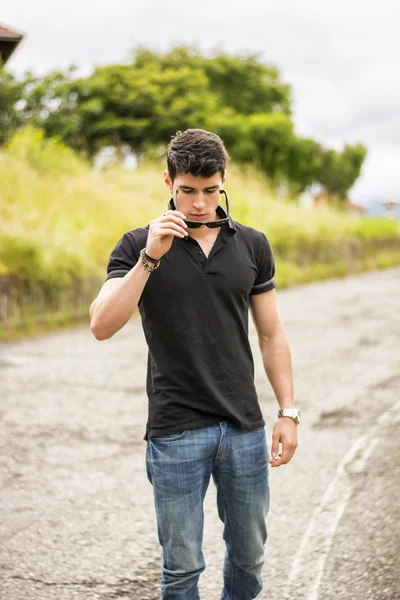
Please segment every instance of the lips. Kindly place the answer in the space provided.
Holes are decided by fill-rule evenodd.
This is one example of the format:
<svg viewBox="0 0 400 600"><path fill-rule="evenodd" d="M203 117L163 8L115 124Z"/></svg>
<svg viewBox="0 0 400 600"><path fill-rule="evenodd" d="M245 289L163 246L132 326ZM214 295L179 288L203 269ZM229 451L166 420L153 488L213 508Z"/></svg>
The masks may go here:
<svg viewBox="0 0 400 600"><path fill-rule="evenodd" d="M202 219L208 215L205 214L190 214L190 216L191 218L199 220Z"/></svg>

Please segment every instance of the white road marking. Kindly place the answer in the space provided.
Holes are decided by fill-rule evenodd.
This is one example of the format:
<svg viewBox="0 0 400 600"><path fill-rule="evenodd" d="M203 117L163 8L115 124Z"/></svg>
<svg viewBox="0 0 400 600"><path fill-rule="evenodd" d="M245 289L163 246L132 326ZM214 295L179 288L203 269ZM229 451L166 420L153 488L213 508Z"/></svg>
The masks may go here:
<svg viewBox="0 0 400 600"><path fill-rule="evenodd" d="M375 436L379 427L393 421L396 414L400 413L400 400L379 417L376 424L365 434L360 437L353 443L340 463L338 467L334 478L323 496L321 501L315 510L301 541L292 565L285 592L282 597L312 600L319 600L319 588L325 568L325 563L332 545L335 533L347 504L353 490L353 483L349 475L355 473L361 473L365 466L367 460L379 441Z"/></svg>

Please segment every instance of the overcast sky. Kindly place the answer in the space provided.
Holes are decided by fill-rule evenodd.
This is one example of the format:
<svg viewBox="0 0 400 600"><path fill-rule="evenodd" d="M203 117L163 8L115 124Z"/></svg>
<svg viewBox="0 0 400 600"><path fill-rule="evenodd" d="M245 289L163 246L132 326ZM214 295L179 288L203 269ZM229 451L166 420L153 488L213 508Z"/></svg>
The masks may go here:
<svg viewBox="0 0 400 600"><path fill-rule="evenodd" d="M294 117L297 134L313 137L339 150L346 143L362 142L368 147L369 154L361 176L351 193L352 200L366 202L371 199L400 199L400 0L336 0L330 3L319 0L229 0L192 2L180 0L58 0L39 0L31 4L23 0L14 0L1 8L0 23L21 31L27 35L8 64L8 69L20 75L26 68L41 73L75 63L88 71L95 65L127 61L131 49L140 44L165 50L178 43L196 43L205 51L217 48L236 53L260 52L263 59L279 68L283 79L292 86Z"/></svg>

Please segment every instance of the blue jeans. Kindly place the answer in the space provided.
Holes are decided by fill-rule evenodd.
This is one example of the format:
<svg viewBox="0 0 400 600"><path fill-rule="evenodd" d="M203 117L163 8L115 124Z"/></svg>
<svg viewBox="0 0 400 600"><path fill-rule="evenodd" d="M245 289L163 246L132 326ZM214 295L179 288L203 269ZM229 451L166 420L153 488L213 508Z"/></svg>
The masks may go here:
<svg viewBox="0 0 400 600"><path fill-rule="evenodd" d="M227 421L213 425L185 431L177 434L149 438L147 442L146 455L147 476L153 487L159 540L162 547L163 561L161 588L163 600L199 600L198 580L205 567L202 549L203 527L203 501L212 475L217 491L218 514L224 525L223 536L226 546L223 574L224 582L221 600L253 600L262 589L261 571L265 558L265 546L267 538L266 521L269 505L268 459L269 455L264 427L251 431L240 431Z"/></svg>

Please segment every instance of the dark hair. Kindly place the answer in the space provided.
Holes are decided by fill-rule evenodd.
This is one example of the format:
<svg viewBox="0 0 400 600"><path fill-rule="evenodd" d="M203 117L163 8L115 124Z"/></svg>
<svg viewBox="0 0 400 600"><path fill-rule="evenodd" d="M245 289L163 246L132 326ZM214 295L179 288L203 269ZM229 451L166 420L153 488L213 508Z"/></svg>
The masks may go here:
<svg viewBox="0 0 400 600"><path fill-rule="evenodd" d="M195 176L210 177L219 171L224 178L227 161L229 157L222 140L219 136L211 132L200 129L187 129L186 131L177 133L171 140L168 146L167 163L170 178L174 181L175 177L182 174L189 173Z"/></svg>

